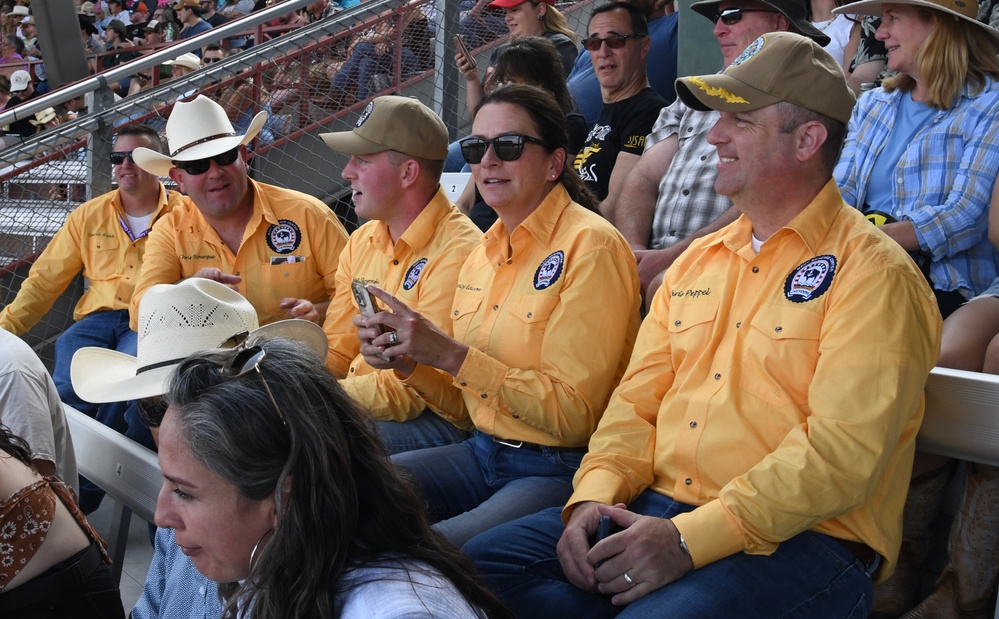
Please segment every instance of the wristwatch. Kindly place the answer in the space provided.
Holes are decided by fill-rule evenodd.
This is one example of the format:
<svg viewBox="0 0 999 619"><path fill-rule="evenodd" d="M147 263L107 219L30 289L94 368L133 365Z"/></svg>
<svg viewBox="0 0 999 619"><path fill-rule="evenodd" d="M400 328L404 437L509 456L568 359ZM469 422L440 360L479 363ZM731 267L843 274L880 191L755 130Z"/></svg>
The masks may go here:
<svg viewBox="0 0 999 619"><path fill-rule="evenodd" d="M692 556L685 540L682 534L679 534L679 545L682 551L687 554L687 556L692 558Z"/></svg>

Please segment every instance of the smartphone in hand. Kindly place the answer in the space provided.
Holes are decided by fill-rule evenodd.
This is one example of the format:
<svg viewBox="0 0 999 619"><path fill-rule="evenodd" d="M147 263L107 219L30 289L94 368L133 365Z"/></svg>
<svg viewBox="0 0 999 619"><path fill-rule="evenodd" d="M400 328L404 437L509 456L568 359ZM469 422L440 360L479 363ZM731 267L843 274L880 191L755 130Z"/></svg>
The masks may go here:
<svg viewBox="0 0 999 619"><path fill-rule="evenodd" d="M472 69L477 68L476 61L468 49L460 35L454 35L454 42L457 53L462 56Z"/></svg>
<svg viewBox="0 0 999 619"><path fill-rule="evenodd" d="M361 314L367 316L372 316L381 311L377 304L376 300L366 288L364 284L354 279L351 285L352 291ZM376 355L384 361L388 362L392 359L380 353ZM387 332L380 324L378 330L382 333Z"/></svg>

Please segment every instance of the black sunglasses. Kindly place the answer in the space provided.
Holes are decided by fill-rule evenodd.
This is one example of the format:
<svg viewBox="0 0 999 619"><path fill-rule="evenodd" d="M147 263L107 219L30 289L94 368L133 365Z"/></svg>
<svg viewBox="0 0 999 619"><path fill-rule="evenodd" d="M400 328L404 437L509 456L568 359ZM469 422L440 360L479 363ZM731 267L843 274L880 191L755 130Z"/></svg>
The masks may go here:
<svg viewBox="0 0 999 619"><path fill-rule="evenodd" d="M733 25L741 21L744 13L753 12L767 12L774 13L778 12L774 10L760 9L736 8L728 8L718 11L716 11L711 18L712 23L716 23L720 19L724 25Z"/></svg>
<svg viewBox="0 0 999 619"><path fill-rule="evenodd" d="M172 161L173 165L182 170L188 174L197 176L206 173L209 169L212 161L221 167L227 166L235 162L239 156L239 147L237 146L231 150L211 157L189 161Z"/></svg>
<svg viewBox="0 0 999 619"><path fill-rule="evenodd" d="M255 371L260 378L267 392L275 411L284 425L287 425L281 409L276 400L270 387L259 366L267 353L259 346L253 346L241 350L221 368L222 375L228 378L237 378L245 375L250 372Z"/></svg>
<svg viewBox="0 0 999 619"><path fill-rule="evenodd" d="M619 49L624 47L629 39L642 39L648 35L641 33L632 33L634 34L621 35L621 34L604 37L589 37L582 40L583 47L588 51L599 51L604 42L611 49Z"/></svg>
<svg viewBox="0 0 999 619"><path fill-rule="evenodd" d="M124 163L127 159L135 163L134 158L132 158L132 151L115 151L110 153L110 161L115 165L120 165Z"/></svg>
<svg viewBox="0 0 999 619"><path fill-rule="evenodd" d="M469 137L460 141L461 153L468 164L479 164L485 155L488 148L491 144L497 158L503 161L514 161L520 158L526 142L537 144L551 150L550 146L546 142L531 136L516 134L509 134L490 139L475 137Z"/></svg>
<svg viewBox="0 0 999 619"><path fill-rule="evenodd" d="M211 63L219 62L223 59L221 58L216 57L212 56L214 57L203 57L202 62L206 64Z"/></svg>

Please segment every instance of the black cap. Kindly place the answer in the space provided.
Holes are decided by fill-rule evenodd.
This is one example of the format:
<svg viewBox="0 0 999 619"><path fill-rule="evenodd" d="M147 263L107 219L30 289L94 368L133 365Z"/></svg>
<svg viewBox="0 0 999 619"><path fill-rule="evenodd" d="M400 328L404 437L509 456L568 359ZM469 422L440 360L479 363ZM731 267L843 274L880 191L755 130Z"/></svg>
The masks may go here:
<svg viewBox="0 0 999 619"><path fill-rule="evenodd" d="M807 18L806 0L804 2L800 0L757 0L761 3L771 7L785 16L791 25L792 31L809 38L825 48L830 42L830 38L814 26ZM691 8L710 20L715 18L718 8L722 0L703 0L692 4Z"/></svg>

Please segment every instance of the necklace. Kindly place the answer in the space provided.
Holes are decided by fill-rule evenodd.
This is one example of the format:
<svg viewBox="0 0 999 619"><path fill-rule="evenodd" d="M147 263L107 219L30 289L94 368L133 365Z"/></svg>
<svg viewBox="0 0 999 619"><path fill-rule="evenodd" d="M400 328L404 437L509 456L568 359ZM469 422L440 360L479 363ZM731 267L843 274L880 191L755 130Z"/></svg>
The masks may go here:
<svg viewBox="0 0 999 619"><path fill-rule="evenodd" d="M833 16L831 19L823 21L813 21L812 25L819 29L821 31L825 31L836 21L838 16Z"/></svg>

